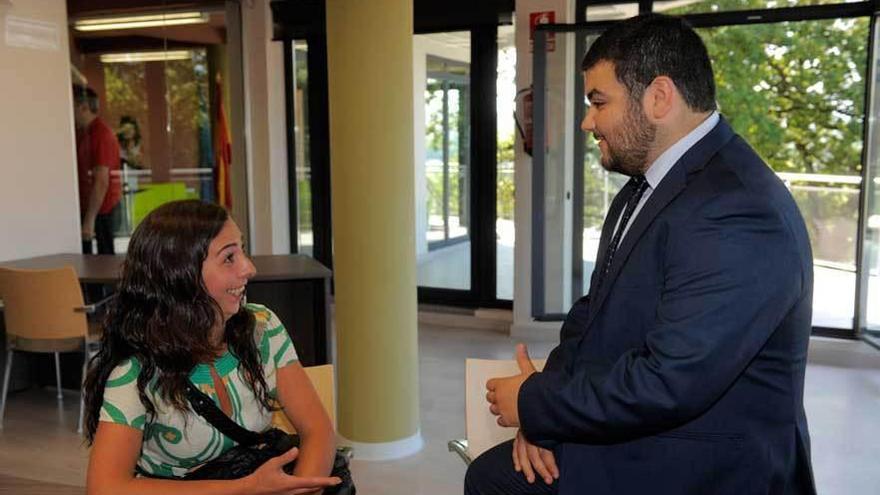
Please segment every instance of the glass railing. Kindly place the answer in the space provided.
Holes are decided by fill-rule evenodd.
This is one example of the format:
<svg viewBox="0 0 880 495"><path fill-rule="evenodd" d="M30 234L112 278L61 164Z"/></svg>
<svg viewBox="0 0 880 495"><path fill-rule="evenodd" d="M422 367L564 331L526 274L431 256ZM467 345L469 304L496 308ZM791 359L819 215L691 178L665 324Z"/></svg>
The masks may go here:
<svg viewBox="0 0 880 495"><path fill-rule="evenodd" d="M861 176L796 173L777 173L790 190L800 209L810 235L813 251L814 262L819 265L834 269L855 272L855 264Z"/></svg>
<svg viewBox="0 0 880 495"><path fill-rule="evenodd" d="M777 173L791 192L802 214L810 236L814 262L814 326L851 329L854 313L856 278L856 247L858 240L859 193L862 180L860 176L798 173ZM587 167L585 174L585 196L583 243L583 291L587 292L598 246L601 228L611 201L625 179L597 167ZM879 263L875 261L868 269L872 284L877 284ZM880 216L874 215L868 218L868 229L880 229ZM879 250L873 247L873 254Z"/></svg>
<svg viewBox="0 0 880 495"><path fill-rule="evenodd" d="M862 180L860 176L799 173L777 173L792 193L804 219L811 241L814 264L813 326L836 328L853 328L856 282L856 257L858 236L859 195Z"/></svg>
<svg viewBox="0 0 880 495"><path fill-rule="evenodd" d="M468 235L467 201L468 165L452 162L448 163L448 174L444 178L443 161L432 159L425 162L427 195L428 229L426 235L430 250L442 246L448 241L455 239L466 239Z"/></svg>

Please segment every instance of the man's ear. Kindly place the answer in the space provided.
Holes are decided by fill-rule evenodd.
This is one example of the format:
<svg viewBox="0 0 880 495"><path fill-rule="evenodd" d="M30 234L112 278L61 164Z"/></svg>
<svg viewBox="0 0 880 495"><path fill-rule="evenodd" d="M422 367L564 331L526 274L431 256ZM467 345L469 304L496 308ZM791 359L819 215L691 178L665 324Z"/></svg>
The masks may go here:
<svg viewBox="0 0 880 495"><path fill-rule="evenodd" d="M663 120L674 108L676 101L679 97L677 89L672 79L667 76L657 76L645 90L644 110L647 116L654 120Z"/></svg>

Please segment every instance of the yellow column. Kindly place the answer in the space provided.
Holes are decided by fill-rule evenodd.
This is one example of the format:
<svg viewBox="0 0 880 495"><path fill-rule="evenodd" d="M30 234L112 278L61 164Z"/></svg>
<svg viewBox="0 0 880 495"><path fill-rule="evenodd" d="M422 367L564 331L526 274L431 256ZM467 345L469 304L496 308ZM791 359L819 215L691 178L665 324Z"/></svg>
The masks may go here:
<svg viewBox="0 0 880 495"><path fill-rule="evenodd" d="M332 207L333 222L339 414L338 429L345 442L354 446L357 459L388 459L412 454L421 448L418 401L417 294L414 230L412 0L330 0L326 2L329 82Z"/></svg>

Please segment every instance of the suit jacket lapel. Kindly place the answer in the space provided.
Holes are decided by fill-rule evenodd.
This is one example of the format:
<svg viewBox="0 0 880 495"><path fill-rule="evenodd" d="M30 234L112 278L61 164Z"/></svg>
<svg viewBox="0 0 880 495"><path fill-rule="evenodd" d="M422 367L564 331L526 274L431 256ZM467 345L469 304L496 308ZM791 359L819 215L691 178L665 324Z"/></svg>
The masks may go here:
<svg viewBox="0 0 880 495"><path fill-rule="evenodd" d="M634 247L658 214L685 188L689 175L702 169L708 162L734 135L733 131L722 117L714 128L683 155L669 171L648 199L630 225L616 252L611 266L597 294L590 294L590 313L586 324L588 328L604 302L620 271ZM603 225L603 237L609 225L612 231L617 218L610 216L610 211Z"/></svg>

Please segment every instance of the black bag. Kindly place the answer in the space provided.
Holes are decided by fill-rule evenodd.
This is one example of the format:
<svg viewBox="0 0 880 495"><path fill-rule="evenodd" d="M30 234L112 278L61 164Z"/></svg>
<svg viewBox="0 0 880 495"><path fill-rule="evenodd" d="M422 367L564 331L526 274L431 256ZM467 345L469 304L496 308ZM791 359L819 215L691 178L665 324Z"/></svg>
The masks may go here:
<svg viewBox="0 0 880 495"><path fill-rule="evenodd" d="M178 479L189 480L225 480L238 479L251 474L267 461L299 446L299 436L288 434L274 427L262 433L257 433L244 428L233 421L215 405L212 399L189 383L187 390L187 397L194 411L205 419L218 430L238 444L218 457L202 465ZM338 477L342 480L341 484L323 489L324 495L357 495L348 464L348 458L337 450L331 475ZM291 475L295 466L295 461L283 466L284 472ZM156 476L137 469L140 474L150 477Z"/></svg>

